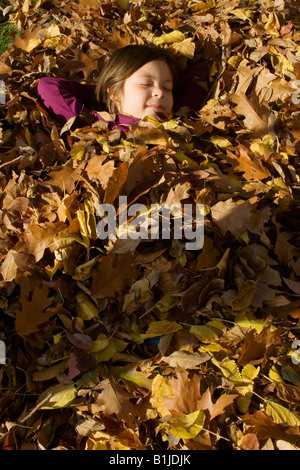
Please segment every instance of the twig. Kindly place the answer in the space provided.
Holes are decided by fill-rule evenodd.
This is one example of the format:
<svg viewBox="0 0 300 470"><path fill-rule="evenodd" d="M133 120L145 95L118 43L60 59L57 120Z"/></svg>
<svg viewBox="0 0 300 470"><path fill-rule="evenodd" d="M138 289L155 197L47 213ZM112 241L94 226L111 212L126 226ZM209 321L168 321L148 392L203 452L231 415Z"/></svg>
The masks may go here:
<svg viewBox="0 0 300 470"><path fill-rule="evenodd" d="M22 155L8 162L6 162L0 165L0 170L1 170L6 167L8 166L15 165L13 164L17 163L22 160L24 156Z"/></svg>
<svg viewBox="0 0 300 470"><path fill-rule="evenodd" d="M37 411L42 407L45 402L47 402L52 395L52 394L50 391L45 398L32 410L26 416L20 420L20 423L22 423L26 421L29 418Z"/></svg>

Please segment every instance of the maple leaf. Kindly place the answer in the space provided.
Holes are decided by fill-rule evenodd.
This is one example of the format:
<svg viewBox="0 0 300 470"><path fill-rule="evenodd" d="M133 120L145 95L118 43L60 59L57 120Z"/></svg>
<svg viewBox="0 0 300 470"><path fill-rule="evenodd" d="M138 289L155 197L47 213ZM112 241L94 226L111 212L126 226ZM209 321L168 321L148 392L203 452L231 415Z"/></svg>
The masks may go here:
<svg viewBox="0 0 300 470"><path fill-rule="evenodd" d="M111 254L107 255L101 262L98 269L94 269L92 275L93 279L92 280L91 293L93 297L97 298L114 297L114 295L123 291L127 281L137 278L138 273L137 269L132 264L131 253L126 253L115 256Z"/></svg>
<svg viewBox="0 0 300 470"><path fill-rule="evenodd" d="M39 225L34 223L29 226L26 231L21 238L19 244L19 251L25 250L29 254L33 254L37 262L43 258L46 248L54 249L54 245L53 240L54 236L58 234L66 228L65 223L61 222L54 223L48 222Z"/></svg>
<svg viewBox="0 0 300 470"><path fill-rule="evenodd" d="M48 173L50 178L48 181L49 184L55 186L68 194L71 194L75 188L76 182L82 179L81 172L83 165L79 165L75 170L70 165L66 165L59 169Z"/></svg>
<svg viewBox="0 0 300 470"><path fill-rule="evenodd" d="M266 106L261 105L253 98L252 103L243 92L239 92L239 94L231 95L231 99L236 103L236 107L232 109L239 115L243 115L244 117L243 123L247 129L253 131L253 137L258 136L263 136L268 134L268 127L267 123L269 112Z"/></svg>
<svg viewBox="0 0 300 470"><path fill-rule="evenodd" d="M103 411L105 415L116 415L118 419L123 420L127 423L132 426L134 422L139 416L137 408L130 402L131 394L127 392L116 382L112 379L105 379L99 384L98 389L102 389L97 398L96 403Z"/></svg>
<svg viewBox="0 0 300 470"><path fill-rule="evenodd" d="M0 414L4 437L0 442L0 449L47 448L81 448L98 450L199 449L299 449L299 364L294 364L292 341L298 340L300 273L299 238L299 145L300 139L299 96L299 31L297 2L278 0L270 12L266 1L258 15L254 6L235 0L172 2L79 0L75 2L14 0L5 4L3 12L22 34L14 36L0 59L1 103L0 212L0 330L8 369L1 370L0 385L9 381L10 391L0 401ZM103 60L121 45L154 43L172 54L184 74L197 74L180 98L188 102L167 122L146 119L130 127L129 133L109 129L115 117L93 103L93 109L108 123L81 116L72 118L62 128L40 103L37 96L37 82L41 76L55 76L94 86ZM199 253L186 250L181 240L109 240L106 253L95 233L94 213L101 202L114 203L120 194L128 195L129 203L176 205L187 200L205 205L204 247ZM52 426L50 434L47 410L58 410L63 426ZM208 92L203 106L196 97L198 87ZM29 434L10 423L27 421ZM38 289L37 276L51 279ZM11 320L15 318L16 335L11 336ZM56 303L56 296L64 296L64 307ZM24 370L28 379L25 383L17 370ZM50 321L55 312L59 313L59 322ZM54 299L45 286L56 291ZM189 104L198 108L190 113Z"/></svg>
<svg viewBox="0 0 300 470"><path fill-rule="evenodd" d="M56 312L55 310L47 310L53 302L53 297L48 297L49 290L45 285L41 289L35 288L31 300L27 300L25 297L21 298L21 310L17 311L16 315L15 326L16 333L22 336L27 336L31 334L39 331L38 326L48 321Z"/></svg>
<svg viewBox="0 0 300 470"><path fill-rule="evenodd" d="M197 404L201 397L200 392L200 379L199 375L195 375L190 379L186 370L176 367L176 374L177 378L172 378L170 383L172 390L175 395L175 398L164 397L164 401L166 406L170 411L172 410L187 414L197 410Z"/></svg>
<svg viewBox="0 0 300 470"><path fill-rule="evenodd" d="M239 154L237 155L227 149L227 156L223 159L229 162L234 168L237 172L241 171L246 180L255 179L261 180L270 176L270 173L267 168L264 167L262 162L256 157L251 155L248 149L244 146L240 145L237 149Z"/></svg>

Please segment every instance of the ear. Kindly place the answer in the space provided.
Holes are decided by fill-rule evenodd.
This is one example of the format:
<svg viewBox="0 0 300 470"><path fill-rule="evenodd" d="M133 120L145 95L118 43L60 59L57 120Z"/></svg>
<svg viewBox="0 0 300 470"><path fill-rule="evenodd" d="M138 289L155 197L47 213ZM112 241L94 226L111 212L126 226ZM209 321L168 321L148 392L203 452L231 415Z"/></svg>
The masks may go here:
<svg viewBox="0 0 300 470"><path fill-rule="evenodd" d="M108 97L118 105L119 105L121 101L120 98L119 93L116 93L113 89L113 87L108 87L107 89L107 93Z"/></svg>

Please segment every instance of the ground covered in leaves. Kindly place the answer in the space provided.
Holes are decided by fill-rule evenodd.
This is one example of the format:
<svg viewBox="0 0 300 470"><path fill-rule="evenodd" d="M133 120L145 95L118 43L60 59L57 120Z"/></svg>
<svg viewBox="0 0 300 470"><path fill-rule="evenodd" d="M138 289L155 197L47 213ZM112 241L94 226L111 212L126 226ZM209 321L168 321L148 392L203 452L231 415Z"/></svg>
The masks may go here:
<svg viewBox="0 0 300 470"><path fill-rule="evenodd" d="M300 193L299 170L300 129L298 92L300 87L299 25L300 17L296 0L131 1L121 0L102 1L10 0L3 7L3 14L18 31L7 50L0 57L0 74L6 85L7 105L1 105L0 192L0 363L0 449L96 449L185 450L300 449L300 369L297 355L300 311ZM207 92L207 100L196 113L184 108L168 122L145 121L132 128L128 134L109 130L107 126L80 116L63 127L39 104L36 87L42 76L58 76L93 85L104 56L119 46L152 41L174 53L183 69L194 63L208 71L208 83L196 83ZM114 204L118 210L118 196L127 196L128 204L203 204L205 216L203 249L188 250L183 239L97 239L96 225L99 221L96 210L100 203Z"/></svg>

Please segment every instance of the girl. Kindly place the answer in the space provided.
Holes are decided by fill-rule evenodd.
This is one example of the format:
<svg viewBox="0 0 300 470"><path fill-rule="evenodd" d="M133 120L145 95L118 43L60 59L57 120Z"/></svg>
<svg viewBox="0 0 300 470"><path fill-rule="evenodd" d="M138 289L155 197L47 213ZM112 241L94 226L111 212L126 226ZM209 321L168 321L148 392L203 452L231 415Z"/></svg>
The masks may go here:
<svg viewBox="0 0 300 470"><path fill-rule="evenodd" d="M99 76L96 88L99 110L116 114L115 120L108 122L110 128L118 128L126 131L131 124L140 120L149 115L160 119L170 117L174 109L174 101L177 109L184 105L194 109L201 106L204 98L204 93L202 89L196 86L194 82L186 76L190 82L185 88L181 87L181 95L179 99L181 79L178 72L179 68L174 59L166 50L154 45L145 44L143 45L129 45L115 51L105 63ZM43 77L38 84L38 93L45 107L62 123L79 114L85 112L91 113L99 120L105 120L95 110L95 105L92 100L93 88L89 86L58 78L51 78Z"/></svg>

